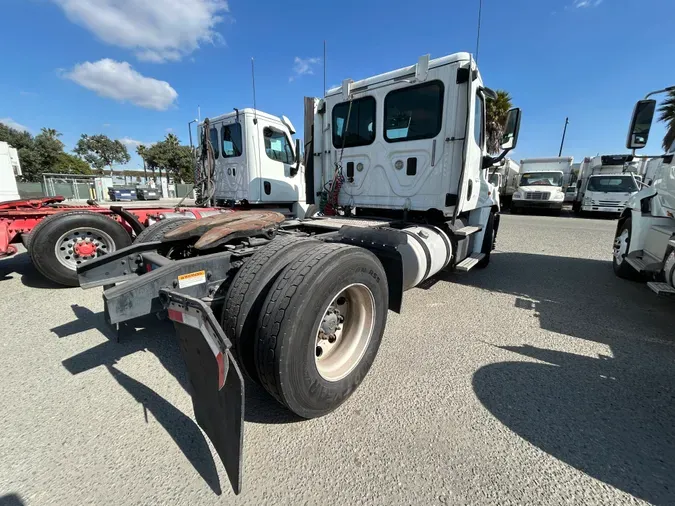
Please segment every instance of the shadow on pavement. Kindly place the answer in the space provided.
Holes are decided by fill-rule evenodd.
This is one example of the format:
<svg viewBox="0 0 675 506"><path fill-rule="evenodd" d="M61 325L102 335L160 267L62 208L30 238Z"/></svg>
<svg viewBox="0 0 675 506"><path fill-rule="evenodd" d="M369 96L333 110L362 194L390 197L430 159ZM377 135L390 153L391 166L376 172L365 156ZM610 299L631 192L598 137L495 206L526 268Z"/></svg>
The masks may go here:
<svg viewBox="0 0 675 506"><path fill-rule="evenodd" d="M514 360L483 366L473 376L473 389L483 405L507 427L535 446L586 474L639 498L657 504L672 504L675 493L675 339L672 323L673 301L659 299L642 284L628 282L614 277L610 262L530 254L496 253L489 269L466 278L444 274L445 279L515 296L515 306L537 317L542 329L607 345L613 355L593 357L527 345L497 347L515 354ZM540 362L523 361L524 356Z"/></svg>
<svg viewBox="0 0 675 506"><path fill-rule="evenodd" d="M71 374L75 375L99 366L104 366L121 386L150 412L169 434L202 477L217 494L221 493L218 476L211 452L204 436L196 423L153 390L122 372L114 366L124 357L139 352L149 352L156 356L162 365L174 376L185 391L189 393L191 387L172 324L166 321L160 321L154 316L137 319L133 324L120 328L120 341L116 342L117 335L105 321L103 312L95 314L83 306L71 305L72 309L78 319L51 329L60 339L96 327L110 339L63 361L63 365ZM266 391L250 380L245 381L245 421L266 424L290 423L302 420L272 400Z"/></svg>
<svg viewBox="0 0 675 506"><path fill-rule="evenodd" d="M24 503L18 494L11 493L6 495L0 496L0 506L24 506Z"/></svg>
<svg viewBox="0 0 675 506"><path fill-rule="evenodd" d="M20 275L22 284L30 288L49 289L62 289L69 288L52 282L41 275L33 265L28 254L29 253L23 252L4 259L0 259L0 281L6 281L14 278L13 274Z"/></svg>

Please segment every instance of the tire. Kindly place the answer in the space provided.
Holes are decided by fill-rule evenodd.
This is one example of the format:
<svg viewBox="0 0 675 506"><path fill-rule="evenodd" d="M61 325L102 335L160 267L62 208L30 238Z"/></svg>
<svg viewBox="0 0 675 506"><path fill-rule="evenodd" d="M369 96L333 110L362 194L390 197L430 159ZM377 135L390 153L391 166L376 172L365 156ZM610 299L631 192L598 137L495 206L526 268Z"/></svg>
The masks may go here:
<svg viewBox="0 0 675 506"><path fill-rule="evenodd" d="M580 215L581 213L581 208L580 203L574 202L572 206L572 208L573 212L577 215Z"/></svg>
<svg viewBox="0 0 675 506"><path fill-rule="evenodd" d="M139 243L158 241L162 240L165 234L173 230L190 221L194 221L193 219L180 217L176 218L165 219L151 225L138 234L134 240L134 242Z"/></svg>
<svg viewBox="0 0 675 506"><path fill-rule="evenodd" d="M239 363L250 378L258 382L254 353L259 315L270 288L281 272L301 254L311 248L315 248L323 243L302 237L291 236L276 239L259 250L245 262L244 266L237 272L227 292L221 316L221 325L233 345L232 350Z"/></svg>
<svg viewBox="0 0 675 506"><path fill-rule="evenodd" d="M488 221L486 225L486 230L483 238L483 242L481 252L485 255L476 265L477 268L483 268L487 267L490 261L491 252L493 248L495 239L494 234L494 225L495 215L492 211L489 216Z"/></svg>
<svg viewBox="0 0 675 506"><path fill-rule="evenodd" d="M283 271L270 290L259 319L259 337L256 343L256 367L262 386L274 397L291 411L303 418L320 417L336 409L355 391L369 370L376 356L385 329L388 307L388 286L385 272L378 258L366 249L335 243L322 245L303 254ZM318 341L319 326L333 315L327 315L328 306L342 307L346 302L344 309L346 317L343 324L346 336L363 335L364 339L358 340L357 353L348 354L349 359L338 368L331 369L331 363L317 358L319 350L329 346L326 340ZM340 358L332 352L341 350L340 345L350 342L341 338L333 349L326 352L323 358ZM370 322L362 325L364 332L349 332L350 327L359 328L358 321ZM360 318L349 318L350 308L362 314ZM332 327L333 337L339 328Z"/></svg>
<svg viewBox="0 0 675 506"><path fill-rule="evenodd" d="M511 214L519 214L521 212L519 208L512 205L511 204L510 210Z"/></svg>
<svg viewBox="0 0 675 506"><path fill-rule="evenodd" d="M65 265L57 256L56 250L57 244L65 234L70 233L79 240L80 237L99 239L101 246L89 258L97 257L104 248L107 253L129 246L131 242L131 237L120 223L102 214L84 210L76 210L59 213L41 220L31 233L29 254L33 264L42 275L55 283L66 286L79 286L76 265L86 260L86 257L74 255L66 260L70 266ZM64 241L64 248L68 247Z"/></svg>
<svg viewBox="0 0 675 506"><path fill-rule="evenodd" d="M618 242L625 233L625 250L627 253L630 248L630 243L632 232L632 218L627 218L622 224L615 235L615 238L613 248L612 265L614 273L621 278L631 280L640 280L641 276L636 270L625 261L625 254L623 254L621 262L617 261L617 256L622 256L617 254Z"/></svg>

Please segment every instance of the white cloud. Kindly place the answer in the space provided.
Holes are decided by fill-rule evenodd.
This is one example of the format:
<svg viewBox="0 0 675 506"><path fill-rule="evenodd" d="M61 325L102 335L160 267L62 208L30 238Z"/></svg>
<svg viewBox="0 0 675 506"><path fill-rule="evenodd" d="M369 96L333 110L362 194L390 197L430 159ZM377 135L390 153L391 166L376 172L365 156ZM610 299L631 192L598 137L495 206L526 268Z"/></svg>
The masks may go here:
<svg viewBox="0 0 675 506"><path fill-rule="evenodd" d="M103 123L102 126L104 128L108 128L112 125L109 123Z"/></svg>
<svg viewBox="0 0 675 506"><path fill-rule="evenodd" d="M86 28L103 41L109 44L133 50L140 60L154 62L176 61L196 50L203 43L213 44L223 42L222 37L214 28L226 19L229 8L227 0L51 0L60 6L71 21Z"/></svg>
<svg viewBox="0 0 675 506"><path fill-rule="evenodd" d="M65 73L64 76L103 97L112 98L121 102L130 102L141 107L158 110L165 110L172 106L178 95L168 82L146 77L134 70L128 62L118 62L111 59L103 59L96 62L86 62L75 65L71 71Z"/></svg>
<svg viewBox="0 0 675 506"><path fill-rule="evenodd" d="M20 90L19 94L22 96L37 96L38 94L34 92L24 90Z"/></svg>
<svg viewBox="0 0 675 506"><path fill-rule="evenodd" d="M174 131L173 128L166 128L166 132L168 133L172 133Z"/></svg>
<svg viewBox="0 0 675 506"><path fill-rule="evenodd" d="M127 137L124 137L118 140L125 145L130 147L134 147L134 148L139 146L142 144L146 144L141 141Z"/></svg>
<svg viewBox="0 0 675 506"><path fill-rule="evenodd" d="M12 118L7 117L5 118L0 118L0 122L8 127L12 128L19 131L25 132L29 132L30 130L29 128L13 120Z"/></svg>
<svg viewBox="0 0 675 506"><path fill-rule="evenodd" d="M294 59L294 64L292 69L293 75L289 78L289 82L293 81L299 77L305 75L312 75L314 72L314 67L321 62L321 58L316 57L304 59L296 56Z"/></svg>
<svg viewBox="0 0 675 506"><path fill-rule="evenodd" d="M601 4L603 0L574 0L573 3L573 7L578 8L584 8L595 7Z"/></svg>

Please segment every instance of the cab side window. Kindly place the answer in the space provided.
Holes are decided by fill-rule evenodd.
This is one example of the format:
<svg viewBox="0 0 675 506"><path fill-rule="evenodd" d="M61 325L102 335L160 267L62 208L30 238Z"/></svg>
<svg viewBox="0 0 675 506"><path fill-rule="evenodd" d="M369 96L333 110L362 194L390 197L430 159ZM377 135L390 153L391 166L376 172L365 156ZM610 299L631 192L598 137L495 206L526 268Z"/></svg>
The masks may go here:
<svg viewBox="0 0 675 506"><path fill-rule="evenodd" d="M477 94L475 100L475 110L474 133L474 137L476 142L478 146L482 149L484 145L485 135L485 110L484 101L483 97L479 94Z"/></svg>
<svg viewBox="0 0 675 506"><path fill-rule="evenodd" d="M282 132L269 127L266 127L263 131L265 151L268 157L273 160L288 164L292 164L294 161L293 153L291 145L286 135Z"/></svg>

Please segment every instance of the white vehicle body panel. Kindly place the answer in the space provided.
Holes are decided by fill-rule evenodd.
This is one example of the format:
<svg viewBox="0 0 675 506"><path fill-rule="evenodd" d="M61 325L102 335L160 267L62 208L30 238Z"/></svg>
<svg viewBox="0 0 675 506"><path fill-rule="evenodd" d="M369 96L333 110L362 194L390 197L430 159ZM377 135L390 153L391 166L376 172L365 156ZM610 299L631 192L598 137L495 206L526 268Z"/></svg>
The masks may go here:
<svg viewBox="0 0 675 506"><path fill-rule="evenodd" d="M17 150L5 142L0 142L0 202L15 200L20 199L16 180L16 176L21 174L21 169L19 160Z"/></svg>
<svg viewBox="0 0 675 506"><path fill-rule="evenodd" d="M553 158L547 158L527 159L521 160L520 167L520 177L517 189L513 196L512 205L515 207L533 207L557 209L561 209L565 198L563 187L565 180L569 180L573 162L573 157L555 157ZM546 173L560 173L560 185L535 185L529 186L522 183L528 179L523 177L529 174Z"/></svg>

